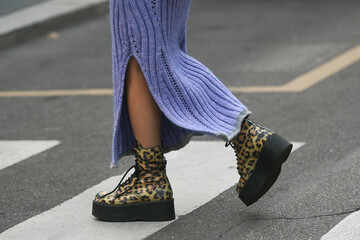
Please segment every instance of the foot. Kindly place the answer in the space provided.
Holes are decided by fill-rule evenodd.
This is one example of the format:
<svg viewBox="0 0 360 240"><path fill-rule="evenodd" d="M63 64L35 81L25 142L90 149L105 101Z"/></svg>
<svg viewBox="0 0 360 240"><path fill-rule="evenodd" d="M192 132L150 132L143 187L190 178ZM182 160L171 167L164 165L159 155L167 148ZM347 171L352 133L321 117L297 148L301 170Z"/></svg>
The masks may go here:
<svg viewBox="0 0 360 240"><path fill-rule="evenodd" d="M271 187L277 179L280 173L282 164L287 160L292 148L292 144L287 141L277 134L266 128L247 119L243 123L239 134L225 145L226 146L230 145L234 148L237 159L237 167L240 178L236 188L237 191L241 200L248 206L252 204L262 197Z"/></svg>
<svg viewBox="0 0 360 240"><path fill-rule="evenodd" d="M135 168L135 171L125 182L121 183L126 174L115 189L111 192L101 192L96 195L93 204L93 215L100 219L108 221L132 221L136 220L153 221L170 220L175 218L173 202L173 195L170 183L166 175L165 167L166 161L163 155L163 151L161 146L157 146L152 148L143 148L138 142L135 148L136 156L135 165L128 170Z"/></svg>

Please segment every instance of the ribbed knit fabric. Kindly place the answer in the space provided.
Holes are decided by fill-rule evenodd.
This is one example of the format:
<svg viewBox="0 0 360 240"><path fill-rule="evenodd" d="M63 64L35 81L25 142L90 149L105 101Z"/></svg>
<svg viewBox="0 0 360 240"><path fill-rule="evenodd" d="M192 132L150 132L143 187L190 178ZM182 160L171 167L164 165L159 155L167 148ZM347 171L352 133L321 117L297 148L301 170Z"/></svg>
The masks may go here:
<svg viewBox="0 0 360 240"><path fill-rule="evenodd" d="M187 54L185 42L186 36L186 24L191 3L191 0L110 0L110 16L112 35L112 46L114 101L114 123L112 157L111 167L116 166L119 159L124 156L134 154L134 149L135 140L128 113L126 99L124 92L125 74L128 62L131 56L135 57L139 64L145 77L151 93L162 112L162 139L165 153L174 150L180 149L188 143L193 135L211 134L229 142L240 130L242 121L251 113L221 82L211 71L198 61Z"/></svg>

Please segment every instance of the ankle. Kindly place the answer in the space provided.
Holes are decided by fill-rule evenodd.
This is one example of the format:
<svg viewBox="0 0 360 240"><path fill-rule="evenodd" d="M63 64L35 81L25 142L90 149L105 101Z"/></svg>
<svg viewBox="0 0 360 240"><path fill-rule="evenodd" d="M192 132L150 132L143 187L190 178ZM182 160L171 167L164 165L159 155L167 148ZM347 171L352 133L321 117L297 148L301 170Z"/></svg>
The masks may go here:
<svg viewBox="0 0 360 240"><path fill-rule="evenodd" d="M162 142L161 140L159 141L143 141L145 140L138 141L136 138L135 140L135 148L138 147L136 148L148 149L152 149L157 147L161 147L162 146Z"/></svg>

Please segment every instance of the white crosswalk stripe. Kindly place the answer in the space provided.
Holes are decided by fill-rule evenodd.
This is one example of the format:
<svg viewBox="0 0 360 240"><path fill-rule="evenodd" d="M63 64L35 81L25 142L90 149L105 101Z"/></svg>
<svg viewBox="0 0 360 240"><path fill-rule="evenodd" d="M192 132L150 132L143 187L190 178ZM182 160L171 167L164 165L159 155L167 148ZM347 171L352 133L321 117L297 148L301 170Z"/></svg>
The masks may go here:
<svg viewBox="0 0 360 240"><path fill-rule="evenodd" d="M174 221L162 222L145 222L111 223L96 220L91 214L92 200L94 196L98 191L107 190L111 190L118 182L121 176L117 176L108 179L65 202L49 210L31 218L5 231L0 237L1 240L14 239L27 239L29 235L34 239L40 240L43 239L72 239L85 240L109 238L116 239L143 239ZM175 151L166 155L168 161L167 170L174 192L176 215L179 216L184 215L203 205L234 185L238 180L239 177L236 170L236 165L234 153L231 148L224 148L224 142L193 141L180 151ZM294 151L305 144L303 143L294 143Z"/></svg>
<svg viewBox="0 0 360 240"><path fill-rule="evenodd" d="M338 239L345 240L359 240L360 238L360 211L359 211L352 213L339 223L326 234L320 239L322 240L340 240Z"/></svg>
<svg viewBox="0 0 360 240"><path fill-rule="evenodd" d="M10 166L37 154L47 150L59 144L60 142L56 140L41 141L21 140L17 140L15 141L0 141L0 170Z"/></svg>

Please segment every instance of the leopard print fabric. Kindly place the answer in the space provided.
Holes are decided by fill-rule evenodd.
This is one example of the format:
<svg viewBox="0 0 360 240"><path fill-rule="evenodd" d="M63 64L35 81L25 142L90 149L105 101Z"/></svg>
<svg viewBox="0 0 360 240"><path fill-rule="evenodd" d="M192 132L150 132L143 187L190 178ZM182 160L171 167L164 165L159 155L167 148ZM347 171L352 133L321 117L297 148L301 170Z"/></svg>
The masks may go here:
<svg viewBox="0 0 360 240"><path fill-rule="evenodd" d="M106 204L113 205L126 204L150 201L156 201L170 199L173 197L172 189L169 181L166 175L165 167L166 163L161 146L157 146L153 148L143 148L137 141L137 146L135 147L136 155L136 160L135 171L132 176L128 178L125 182L120 185L116 191L104 197L108 192L104 191L98 193L95 197L95 201Z"/></svg>
<svg viewBox="0 0 360 240"><path fill-rule="evenodd" d="M256 166L262 148L270 135L274 134L274 132L261 126L261 125L254 123L251 121L246 119L243 123L240 133L232 140L230 142L231 146L235 149L237 160L237 167L240 178L236 189L239 195L246 183L251 176Z"/></svg>

